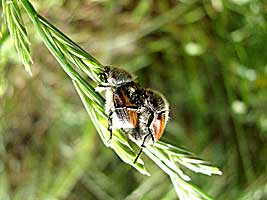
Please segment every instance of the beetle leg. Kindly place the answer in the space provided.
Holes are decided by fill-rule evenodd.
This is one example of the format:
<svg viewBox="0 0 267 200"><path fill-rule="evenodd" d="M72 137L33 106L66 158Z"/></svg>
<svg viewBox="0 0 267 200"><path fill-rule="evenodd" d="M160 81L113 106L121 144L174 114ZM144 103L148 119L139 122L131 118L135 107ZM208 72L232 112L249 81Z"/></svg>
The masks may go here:
<svg viewBox="0 0 267 200"><path fill-rule="evenodd" d="M140 156L143 150L144 147L145 149L145 142L148 137L149 136L151 135L149 134L147 134L144 138L143 142L139 151L134 161L134 165Z"/></svg>
<svg viewBox="0 0 267 200"><path fill-rule="evenodd" d="M153 121L154 117L154 114L151 110L147 125L148 131L149 132L144 138L140 149L139 152L134 161L134 165L135 164L141 154L143 150L144 147L145 149L145 142L148 137L151 136L152 140L153 140L153 144L155 143L154 134L153 136L152 129L150 127Z"/></svg>
<svg viewBox="0 0 267 200"><path fill-rule="evenodd" d="M110 87L109 85L98 84L96 88L94 89L98 92L101 92L107 89L107 88L111 88Z"/></svg>
<svg viewBox="0 0 267 200"><path fill-rule="evenodd" d="M112 139L113 134L112 133L112 123L113 115L114 111L122 109L127 109L136 111L134 110L138 110L138 107L136 106L124 106L122 107L117 107L113 110L110 110L108 117L108 130L110 134L110 139L109 137L108 143L110 143Z"/></svg>
<svg viewBox="0 0 267 200"><path fill-rule="evenodd" d="M112 116L114 111L111 110L109 113L108 118L108 130L110 134L110 136L108 142L109 144L111 142L112 138L112 119L113 117Z"/></svg>
<svg viewBox="0 0 267 200"><path fill-rule="evenodd" d="M152 134L153 131L151 127L150 127L153 121L154 117L155 116L153 112L151 110L150 115L148 121L147 126L149 133L149 134L152 138L153 142L153 145L155 143L155 139L153 133Z"/></svg>

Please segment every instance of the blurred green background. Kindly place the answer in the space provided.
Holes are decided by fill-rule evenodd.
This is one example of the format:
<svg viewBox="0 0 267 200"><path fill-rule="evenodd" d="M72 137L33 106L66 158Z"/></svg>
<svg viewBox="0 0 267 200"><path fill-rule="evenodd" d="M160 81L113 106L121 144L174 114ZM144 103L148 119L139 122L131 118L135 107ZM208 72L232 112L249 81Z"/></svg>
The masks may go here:
<svg viewBox="0 0 267 200"><path fill-rule="evenodd" d="M188 172L196 185L217 199L263 200L267 198L267 32L267 1L253 0L204 0L200 1L172 0L90 0L44 0L32 2L39 13L64 32L95 57L103 64L124 68L136 74L142 86L159 90L166 96L171 106L171 118L162 139L171 143L188 149L222 169L224 175L209 177ZM143 176L134 169L120 161L114 152L103 145L69 79L41 41L36 31L25 14L23 17L30 36L33 62L32 69L34 77L29 77L18 58L13 44L1 19L2 33L0 39L0 194L0 200L17 199L65 199L69 200L78 199L177 199L175 191L168 177L151 161L143 155L152 177Z"/></svg>

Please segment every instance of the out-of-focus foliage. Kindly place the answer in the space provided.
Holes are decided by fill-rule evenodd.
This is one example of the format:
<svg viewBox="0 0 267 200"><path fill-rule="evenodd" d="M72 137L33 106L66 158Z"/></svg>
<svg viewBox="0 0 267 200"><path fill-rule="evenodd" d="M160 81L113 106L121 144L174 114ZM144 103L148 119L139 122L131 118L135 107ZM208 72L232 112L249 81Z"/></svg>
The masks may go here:
<svg viewBox="0 0 267 200"><path fill-rule="evenodd" d="M156 89L164 93L171 105L171 119L162 140L170 141L174 144L186 147L211 161L222 168L224 176L208 178L192 174L193 179L202 189L218 199L267 199L267 193L267 157L267 44L267 1L236 0L228 1L217 0L207 1L144 0L136 1L64 1L43 0L33 2L38 11L61 29L77 42L105 64L124 68L137 74L142 85ZM129 199L177 199L176 194L169 179L154 164L147 162L147 167L151 173L151 177L144 177L130 167L122 163L113 152L105 148L101 142L69 80L43 45L26 16L24 22L27 26L31 45L32 58L34 62L32 68L33 78L28 77L22 66L5 28L1 28L0 44L0 199L35 199L37 193L41 199Z"/></svg>

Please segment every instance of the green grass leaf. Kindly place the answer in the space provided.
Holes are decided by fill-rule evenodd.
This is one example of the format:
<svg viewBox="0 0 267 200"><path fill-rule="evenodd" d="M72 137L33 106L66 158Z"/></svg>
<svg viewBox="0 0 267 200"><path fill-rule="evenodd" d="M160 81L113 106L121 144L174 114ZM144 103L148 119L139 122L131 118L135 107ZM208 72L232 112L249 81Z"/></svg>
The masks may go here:
<svg viewBox="0 0 267 200"><path fill-rule="evenodd" d="M14 41L17 52L20 58L21 59L27 73L28 72L32 77L32 74L30 66L32 62L31 56L30 53L30 43L27 34L27 32L21 17L20 11L17 0L2 0L3 14L4 18L10 34L12 38Z"/></svg>

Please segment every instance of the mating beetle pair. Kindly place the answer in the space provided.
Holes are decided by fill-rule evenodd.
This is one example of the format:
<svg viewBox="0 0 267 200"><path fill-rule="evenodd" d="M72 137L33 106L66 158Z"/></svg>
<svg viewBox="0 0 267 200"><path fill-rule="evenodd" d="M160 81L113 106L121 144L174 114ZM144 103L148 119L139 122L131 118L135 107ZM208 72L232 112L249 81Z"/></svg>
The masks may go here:
<svg viewBox="0 0 267 200"><path fill-rule="evenodd" d="M97 90L106 92L106 101L105 110L108 115L108 130L110 133L110 141L112 138L112 129L115 128L121 129L129 135L131 139L137 143L141 148L133 163L135 163L142 152L146 145L153 145L162 135L169 116L169 105L164 96L154 90L141 88L132 75L121 69L109 67L105 67L105 71L100 76L102 83L98 85Z"/></svg>

